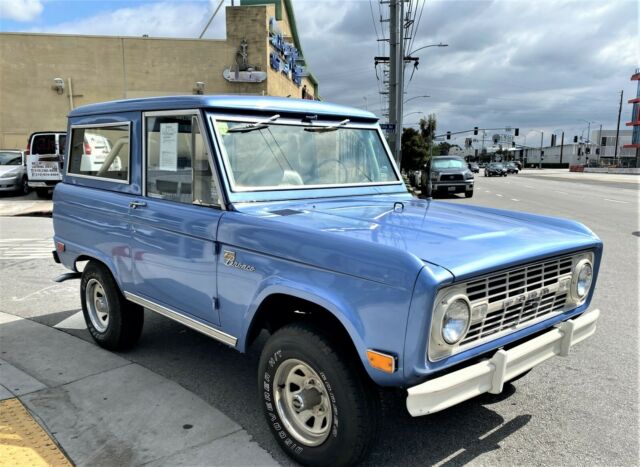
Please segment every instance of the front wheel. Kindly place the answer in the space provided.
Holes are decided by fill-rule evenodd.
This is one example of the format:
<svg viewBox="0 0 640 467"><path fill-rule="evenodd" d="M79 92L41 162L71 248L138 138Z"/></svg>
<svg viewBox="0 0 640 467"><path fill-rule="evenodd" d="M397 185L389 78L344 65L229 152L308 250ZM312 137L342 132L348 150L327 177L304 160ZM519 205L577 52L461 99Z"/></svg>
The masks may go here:
<svg viewBox="0 0 640 467"><path fill-rule="evenodd" d="M379 412L379 401L376 391L354 356L337 346L328 338L314 327L302 324L292 324L279 329L267 342L261 356L259 366L259 391L268 425L273 435L287 455L303 465L322 465L341 466L357 464L365 457L376 436Z"/></svg>
<svg viewBox="0 0 640 467"><path fill-rule="evenodd" d="M24 175L21 182L20 193L23 195L28 195L30 192L30 188L28 184L28 178L25 176Z"/></svg>
<svg viewBox="0 0 640 467"><path fill-rule="evenodd" d="M143 308L126 300L120 291L117 284L108 268L102 264L92 260L86 265L81 278L81 301L83 313L88 330L98 345L110 350L124 350L133 347L139 339L143 325Z"/></svg>
<svg viewBox="0 0 640 467"><path fill-rule="evenodd" d="M473 196L473 190L469 190L471 191L466 191L465 194L465 198L472 198Z"/></svg>

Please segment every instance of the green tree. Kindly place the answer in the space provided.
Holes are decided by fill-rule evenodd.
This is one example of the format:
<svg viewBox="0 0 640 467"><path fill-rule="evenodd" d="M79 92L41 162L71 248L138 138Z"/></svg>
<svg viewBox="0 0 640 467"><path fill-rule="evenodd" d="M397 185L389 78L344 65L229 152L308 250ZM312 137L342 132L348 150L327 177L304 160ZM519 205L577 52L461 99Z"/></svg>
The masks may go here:
<svg viewBox="0 0 640 467"><path fill-rule="evenodd" d="M402 146L402 168L406 170L419 170L429 157L429 147L426 143L420 132L412 128L405 128L402 134L402 138L401 142Z"/></svg>
<svg viewBox="0 0 640 467"><path fill-rule="evenodd" d="M422 118L419 123L420 133L421 135L429 146L435 138L436 134L436 129L437 125L436 118L435 114L429 114L427 119Z"/></svg>

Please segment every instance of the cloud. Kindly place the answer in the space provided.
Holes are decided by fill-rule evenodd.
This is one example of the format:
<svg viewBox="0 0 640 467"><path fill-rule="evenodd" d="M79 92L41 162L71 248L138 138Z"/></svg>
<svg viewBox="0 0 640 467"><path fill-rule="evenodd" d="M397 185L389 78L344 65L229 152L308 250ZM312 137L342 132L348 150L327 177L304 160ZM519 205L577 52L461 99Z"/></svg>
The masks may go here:
<svg viewBox="0 0 640 467"><path fill-rule="evenodd" d="M430 99L416 99L406 104L405 112L437 113L439 131L458 131L478 126L488 128L507 126L548 131L561 128L572 134L580 134L585 120L602 122L605 128L612 128L616 122L620 90L624 89L625 100L635 96L635 83L628 80L638 65L639 50L637 2L630 0L604 2L575 0L427 0L412 48L441 42L450 44L448 48L430 48L419 52L420 65L409 83L412 66L407 67L406 98L430 94ZM374 68L374 56L388 54L388 43L376 40L388 36L388 23L379 24L379 16L388 16L388 5L372 0L349 1L345 0L293 0L298 29L307 63L318 79L323 100L367 108L382 116L386 99L378 94L384 88L382 70ZM162 0L100 12L98 3L94 15L48 26L33 32L41 32L178 37L198 37L218 2L190 0L176 2ZM218 14L205 37L222 39L226 36L224 7ZM41 5L37 0L0 0L4 16L8 5ZM623 122L629 118L630 105L623 106ZM407 123L415 123L420 116L412 114ZM423 0L412 0L412 4L422 6Z"/></svg>
<svg viewBox="0 0 640 467"><path fill-rule="evenodd" d="M28 22L37 18L43 10L43 5L41 0L0 0L0 18L4 18L22 22Z"/></svg>
<svg viewBox="0 0 640 467"><path fill-rule="evenodd" d="M205 26L213 11L211 3L203 2L166 2L146 3L135 7L127 7L105 12L101 12L85 18L52 25L37 30L37 32L47 32L73 34L139 36L146 34L153 37L183 37L197 38ZM207 30L204 38L224 38L226 34L224 15L221 10Z"/></svg>
<svg viewBox="0 0 640 467"><path fill-rule="evenodd" d="M437 114L439 131L462 130L477 126L489 128L509 126L550 132L559 128L571 134L580 134L585 120L602 122L605 128L615 127L620 90L624 89L626 99L635 96L635 83L628 80L638 65L638 15L636 2L628 0L613 2L580 1L456 0L429 0L426 5L413 47L441 42L450 44L448 48L432 48L419 52L420 65L406 89L406 96L431 95L431 99L416 99L406 104L405 114L418 111ZM359 2L327 1L310 3L294 0L306 58L318 78L322 98L364 108L365 100L370 109L381 115L386 99L378 95L382 77L379 69L377 80L373 65L373 56L388 54L388 47L379 48L372 18L371 7L379 37L380 33L379 12L386 16L388 5L379 9L377 0ZM628 118L631 108L627 104L623 108L623 119ZM416 123L419 115L407 117L408 123ZM407 82L412 70L410 66L407 70Z"/></svg>

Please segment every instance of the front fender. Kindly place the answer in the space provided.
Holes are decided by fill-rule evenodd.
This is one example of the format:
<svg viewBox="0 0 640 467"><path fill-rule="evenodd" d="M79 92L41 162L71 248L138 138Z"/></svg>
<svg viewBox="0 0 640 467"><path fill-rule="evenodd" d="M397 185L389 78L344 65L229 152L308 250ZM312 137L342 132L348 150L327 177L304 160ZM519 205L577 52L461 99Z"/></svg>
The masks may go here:
<svg viewBox="0 0 640 467"><path fill-rule="evenodd" d="M275 294L283 294L308 301L325 309L333 315L341 324L349 335L352 342L364 367L372 380L381 385L399 385L404 375L402 371L398 371L393 374L386 374L369 366L366 351L372 348L390 351L398 355L398 360L402 363L402 356L407 310L401 314L399 310L387 310L391 313L398 312L397 329L403 336L393 337L396 348L385 347L391 345L391 341L384 343L377 337L375 332L368 332L377 324L371 321L363 322L363 317L353 303L349 303L337 293L332 293L332 289L322 288L278 277L272 277L265 280L257 290L250 305L243 316L243 327L245 331L238 341L238 347L239 351L245 351L249 331L261 304L269 297ZM395 331L390 329L389 334L395 336Z"/></svg>

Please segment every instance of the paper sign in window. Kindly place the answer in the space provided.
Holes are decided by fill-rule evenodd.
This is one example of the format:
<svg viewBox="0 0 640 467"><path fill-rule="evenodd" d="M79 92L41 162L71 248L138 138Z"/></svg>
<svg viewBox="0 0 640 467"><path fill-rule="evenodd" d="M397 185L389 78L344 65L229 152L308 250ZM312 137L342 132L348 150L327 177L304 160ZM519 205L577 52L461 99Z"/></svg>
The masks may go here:
<svg viewBox="0 0 640 467"><path fill-rule="evenodd" d="M159 170L177 171L178 153L178 123L162 123L160 126L160 143L159 166Z"/></svg>

